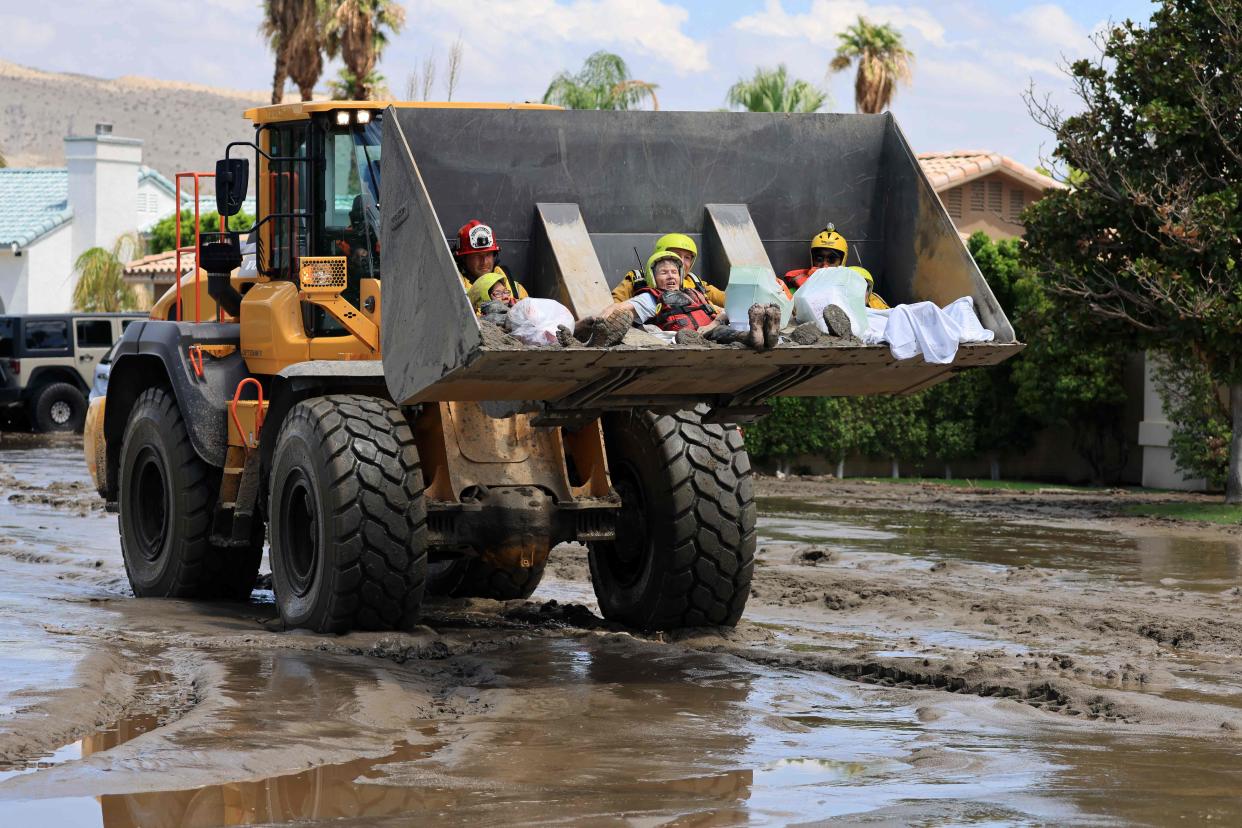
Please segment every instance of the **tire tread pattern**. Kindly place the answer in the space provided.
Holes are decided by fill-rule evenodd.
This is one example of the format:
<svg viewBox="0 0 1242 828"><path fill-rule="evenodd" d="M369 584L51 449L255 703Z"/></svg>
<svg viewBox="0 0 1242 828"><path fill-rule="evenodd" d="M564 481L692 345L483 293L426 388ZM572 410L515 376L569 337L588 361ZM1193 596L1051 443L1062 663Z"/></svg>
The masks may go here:
<svg viewBox="0 0 1242 828"><path fill-rule="evenodd" d="M400 409L387 400L367 395L329 395L298 403L287 418L282 429L294 428L302 418L322 442L334 508L325 510L327 544L335 546L336 575L330 609L319 631L340 633L353 629L411 629L417 622L426 580L426 514L423 478L413 435Z"/></svg>
<svg viewBox="0 0 1242 828"><path fill-rule="evenodd" d="M622 427L638 429L663 464L672 500L673 516L669 541L670 559L660 572L642 614L616 619L648 629L671 629L709 625L734 626L740 619L750 592L756 543L756 517L751 464L740 433L736 428L701 422L707 407L700 405L691 410L662 415L647 411L624 415Z"/></svg>
<svg viewBox="0 0 1242 828"><path fill-rule="evenodd" d="M249 548L218 547L210 542L212 513L218 496L220 472L207 464L195 452L183 417L172 393L165 388L157 387L145 390L135 403L131 418L145 415L148 408L168 439L170 483L180 489L186 509L177 527L181 540L179 547L165 553L179 556L172 582L160 597L203 599L244 600L253 591L262 553L262 527L256 531L256 542ZM133 585L129 561L126 556L125 569Z"/></svg>
<svg viewBox="0 0 1242 828"><path fill-rule="evenodd" d="M459 582L448 594L453 597L463 598L468 597L488 598L498 600L524 599L530 597L538 586L544 574L546 563L531 568L499 568L477 557L464 560L464 572Z"/></svg>

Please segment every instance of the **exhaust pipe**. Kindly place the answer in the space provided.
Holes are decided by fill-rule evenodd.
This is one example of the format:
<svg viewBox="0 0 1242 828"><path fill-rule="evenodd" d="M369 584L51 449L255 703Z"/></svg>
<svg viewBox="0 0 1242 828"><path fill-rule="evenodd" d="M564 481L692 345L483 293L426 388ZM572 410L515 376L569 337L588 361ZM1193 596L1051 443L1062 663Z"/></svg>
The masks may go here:
<svg viewBox="0 0 1242 828"><path fill-rule="evenodd" d="M207 288L209 296L229 315L235 317L239 315L242 296L231 284L231 272L241 266L242 257L239 240L236 233L227 233L221 241L201 242L199 254L199 264L207 273Z"/></svg>

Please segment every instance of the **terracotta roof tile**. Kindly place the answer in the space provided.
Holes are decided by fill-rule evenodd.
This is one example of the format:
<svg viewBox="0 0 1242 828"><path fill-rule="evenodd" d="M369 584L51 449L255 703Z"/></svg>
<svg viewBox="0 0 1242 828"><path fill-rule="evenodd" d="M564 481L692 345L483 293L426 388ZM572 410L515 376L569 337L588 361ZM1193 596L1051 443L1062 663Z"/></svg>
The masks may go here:
<svg viewBox="0 0 1242 828"><path fill-rule="evenodd" d="M175 251L167 251L148 255L130 262L126 264L123 272L125 277L152 276L166 276L171 279L176 268ZM182 267L185 272L191 272L193 259L192 255L183 255Z"/></svg>
<svg viewBox="0 0 1242 828"><path fill-rule="evenodd" d="M1039 173L1032 169L1006 156L982 150L957 150L945 152L926 152L917 154L918 160L934 189L937 193L990 173L998 171L1005 173L1032 187L1040 189L1065 189L1065 185Z"/></svg>

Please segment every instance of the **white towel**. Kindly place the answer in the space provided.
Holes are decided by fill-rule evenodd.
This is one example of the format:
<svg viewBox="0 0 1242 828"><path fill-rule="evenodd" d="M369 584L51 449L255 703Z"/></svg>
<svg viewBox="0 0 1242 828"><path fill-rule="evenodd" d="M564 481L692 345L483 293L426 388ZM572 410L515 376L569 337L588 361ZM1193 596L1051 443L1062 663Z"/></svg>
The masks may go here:
<svg viewBox="0 0 1242 828"><path fill-rule="evenodd" d="M900 305L888 310L867 309L868 328L863 338L865 343L870 345L888 342L894 358L901 361L922 354L926 362L934 364L949 364L954 360L959 343L993 341L995 334L983 327L974 311L972 297L961 297L942 309L929 302Z"/></svg>

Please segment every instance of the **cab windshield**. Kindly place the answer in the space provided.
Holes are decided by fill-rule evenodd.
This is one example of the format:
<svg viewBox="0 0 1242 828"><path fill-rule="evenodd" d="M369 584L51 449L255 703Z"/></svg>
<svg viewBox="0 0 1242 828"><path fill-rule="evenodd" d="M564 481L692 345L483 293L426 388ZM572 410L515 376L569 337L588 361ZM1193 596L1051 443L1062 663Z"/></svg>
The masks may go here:
<svg viewBox="0 0 1242 828"><path fill-rule="evenodd" d="M381 137L380 125L377 118L367 123L338 128L327 134L325 149L325 210L323 231L317 255L346 256L350 282L355 285L358 278L380 278L380 253L378 244Z"/></svg>

